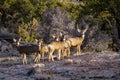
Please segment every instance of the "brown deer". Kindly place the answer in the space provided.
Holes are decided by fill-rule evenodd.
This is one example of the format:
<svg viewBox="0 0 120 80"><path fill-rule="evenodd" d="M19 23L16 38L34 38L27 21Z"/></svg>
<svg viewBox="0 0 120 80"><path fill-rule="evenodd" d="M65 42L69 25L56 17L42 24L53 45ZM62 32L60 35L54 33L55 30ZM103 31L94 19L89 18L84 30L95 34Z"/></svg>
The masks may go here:
<svg viewBox="0 0 120 80"><path fill-rule="evenodd" d="M22 56L22 60L23 64L27 64L27 61L26 56L28 55L35 54L35 57L34 62L38 62L40 59L40 53L41 45L42 41L40 40L39 40L37 45L33 44L29 44L28 46L28 44L22 45L20 45L21 38L18 40L16 40L17 46L16 44L17 49L19 52L19 54L20 52ZM15 41L15 40L14 39L14 41Z"/></svg>
<svg viewBox="0 0 120 80"><path fill-rule="evenodd" d="M45 53L48 53L49 52L48 45L46 44L42 44L41 47L41 51L39 52L41 52L43 63L44 61L44 57Z"/></svg>
<svg viewBox="0 0 120 80"><path fill-rule="evenodd" d="M85 32L87 31L88 27L88 25L86 24L84 25L86 28L82 30L80 30L77 25L77 30L80 34L81 32L81 36L70 38L69 38L65 41L70 41L71 42L70 47L75 46L77 46L77 55L81 54L80 53L80 48L83 41L85 37ZM70 55L70 54L71 53L67 54Z"/></svg>
<svg viewBox="0 0 120 80"><path fill-rule="evenodd" d="M63 41L69 44L68 45L65 49L62 50L62 56L65 57L69 57L71 52L70 53L71 41L69 39L65 39L64 37Z"/></svg>
<svg viewBox="0 0 120 80"><path fill-rule="evenodd" d="M53 54L54 51L57 50L60 53L60 52L63 52L63 49L68 47L66 46L67 43L65 43L61 41L60 37L62 36L62 33L60 32L59 34L61 35L58 35L58 34L54 34L54 35L52 35L53 41L50 44L46 44L44 43L42 44L42 46L41 46L41 51L40 51L42 55L42 59L44 61L44 55L45 55L45 53L49 53L50 52L50 54L47 55L49 56L49 61L50 61L50 57L53 57L53 55L50 56L50 54ZM59 47L56 47L57 44ZM50 47L52 45L52 47ZM69 45L69 43L68 44ZM53 60L53 58L52 59ZM63 44L64 44L64 45ZM60 45L60 46L59 45Z"/></svg>
<svg viewBox="0 0 120 80"><path fill-rule="evenodd" d="M61 53L62 53L64 49L68 48L70 44L69 43L68 41L55 41L51 42L48 46L49 52L49 57L48 58L50 62L50 60L54 61L53 54L53 53L56 49L58 52L58 58L60 61L61 57Z"/></svg>

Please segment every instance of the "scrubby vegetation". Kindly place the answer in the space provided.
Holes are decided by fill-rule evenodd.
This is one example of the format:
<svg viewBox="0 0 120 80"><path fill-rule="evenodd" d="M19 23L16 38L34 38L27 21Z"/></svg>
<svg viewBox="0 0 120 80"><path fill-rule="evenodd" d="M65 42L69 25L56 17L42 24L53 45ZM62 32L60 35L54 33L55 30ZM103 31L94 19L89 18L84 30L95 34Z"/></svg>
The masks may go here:
<svg viewBox="0 0 120 80"><path fill-rule="evenodd" d="M118 51L120 48L120 0L0 0L0 28L0 32L9 32L21 36L23 41L30 42L34 41L34 39L39 38L43 38L45 42L49 43L51 38L51 35L56 33L59 32L63 32L63 33L68 35L69 36L74 36L76 35L75 30L74 30L77 24L80 24L81 19L85 19L85 20L89 25L89 29L87 33L85 34L87 35L83 45L85 51L87 50L98 51L109 50L113 50Z"/></svg>
<svg viewBox="0 0 120 80"><path fill-rule="evenodd" d="M0 80L120 80L120 0L0 0ZM22 64L22 60L26 62L28 64ZM52 57L55 61L49 61ZM38 45L39 40L42 41Z"/></svg>

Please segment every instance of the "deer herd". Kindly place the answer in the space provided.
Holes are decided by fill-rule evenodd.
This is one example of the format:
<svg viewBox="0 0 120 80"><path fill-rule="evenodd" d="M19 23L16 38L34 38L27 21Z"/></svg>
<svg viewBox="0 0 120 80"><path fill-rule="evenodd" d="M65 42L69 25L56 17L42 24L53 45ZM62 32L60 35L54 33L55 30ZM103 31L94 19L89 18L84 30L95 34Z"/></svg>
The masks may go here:
<svg viewBox="0 0 120 80"><path fill-rule="evenodd" d="M63 38L63 40L60 40L56 39L56 40L51 42L48 44L46 44L43 40L43 39L36 40L36 43L32 44L22 45L21 38L17 39L14 39L15 45L17 50L18 50L22 57L22 60L23 64L27 64L27 55L31 55L31 54L35 55L34 61L35 63L39 62L39 61L41 57L44 62L45 57L45 53L47 53L47 57L48 61L54 61L54 52L57 51L57 57L59 61L61 58L68 57L71 55L70 48L74 46L75 47L77 47L77 51L76 55L79 55L80 53L80 48L83 41L85 37L85 32L86 32L88 28L87 26L84 30L80 30L78 27L77 30L78 32L82 33L80 36L72 37L65 39L67 38Z"/></svg>

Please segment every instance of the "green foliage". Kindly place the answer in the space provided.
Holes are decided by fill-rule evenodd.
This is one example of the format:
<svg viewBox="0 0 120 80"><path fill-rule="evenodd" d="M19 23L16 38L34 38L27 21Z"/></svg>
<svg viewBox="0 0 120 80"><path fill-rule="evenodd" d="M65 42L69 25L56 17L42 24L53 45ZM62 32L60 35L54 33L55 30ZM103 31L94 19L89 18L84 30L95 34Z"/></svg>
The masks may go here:
<svg viewBox="0 0 120 80"><path fill-rule="evenodd" d="M3 5L5 9L11 8L9 7L12 5L17 1L15 0L4 0L4 1Z"/></svg>
<svg viewBox="0 0 120 80"><path fill-rule="evenodd" d="M19 28L18 33L22 38L23 40L27 42L30 38L29 34L26 30L27 25L23 25L19 26L18 30ZM26 28L21 28L24 26Z"/></svg>
<svg viewBox="0 0 120 80"><path fill-rule="evenodd" d="M48 7L47 6L48 0L31 0L32 5L33 3L35 13L34 17L38 18L36 19L41 19L41 16L43 13Z"/></svg>
<svg viewBox="0 0 120 80"><path fill-rule="evenodd" d="M111 16L112 17L116 17L114 16L119 15L120 16L119 12L117 15L116 11L117 12L118 12L120 11L119 9L120 7L119 3L120 5L120 0L87 0L85 1L86 7L85 5L85 10L89 12L88 15L90 13L96 17L102 17L106 18Z"/></svg>
<svg viewBox="0 0 120 80"><path fill-rule="evenodd" d="M82 9L83 8L79 5L77 5L73 3L68 3L70 4L66 6L66 10L68 11L68 15L72 18L70 19L76 20L77 19L79 14Z"/></svg>
<svg viewBox="0 0 120 80"><path fill-rule="evenodd" d="M53 8L57 7L58 0L51 0L50 2L49 0L47 4L48 8Z"/></svg>
<svg viewBox="0 0 120 80"><path fill-rule="evenodd" d="M108 32L106 33L110 35L108 36L115 36L112 34L116 34L116 32L111 29L115 28L113 29L118 29L119 31L119 28L118 28L120 24L120 7L119 3L120 5L120 0L84 0L85 6L83 12L87 14L84 15L88 14L86 15L91 15L99 20L99 29L103 30L104 32ZM115 40L113 43L112 41L112 47L114 47L114 50L117 49L118 46L115 44ZM119 35L115 35L118 36L120 37Z"/></svg>
<svg viewBox="0 0 120 80"><path fill-rule="evenodd" d="M109 47L111 50L112 51L118 51L119 49L117 45L112 41L109 42Z"/></svg>
<svg viewBox="0 0 120 80"><path fill-rule="evenodd" d="M31 19L34 15L34 8L30 1L28 0L17 0L15 4L11 5L11 8L15 10L13 13L16 14L14 13L18 13L18 16L23 18L24 22L26 22L27 20L27 22L31 20ZM19 4L19 5L18 6L18 4Z"/></svg>
<svg viewBox="0 0 120 80"><path fill-rule="evenodd" d="M111 21L114 19L118 21L116 25L120 27L119 24L120 26L120 0L84 0L77 2L73 2L70 0L34 0L0 0L0 18L1 18L0 22L0 26L3 26L8 28L14 31L20 35L22 36L23 40L28 41L33 41L36 36L36 31L38 24L39 26L39 21L42 20L43 17L44 19L43 14L44 12L49 9L58 8L63 11L66 12L67 16L73 20L74 22L78 23L79 20L83 17L87 15L91 15L99 21L99 29L103 30L108 32L108 34L112 34L110 32L111 28L106 20L107 19L109 19ZM92 19L91 22L92 24ZM49 24L48 26L50 26ZM19 30L16 30L17 29ZM18 31L20 32L17 32Z"/></svg>
<svg viewBox="0 0 120 80"><path fill-rule="evenodd" d="M18 26L18 31L17 29L18 33L16 34L19 34L22 38L23 40L27 42L31 42L35 40L34 39L38 36L36 36L36 27L37 29L36 25L37 27L37 22L35 18L33 18L33 20L29 23L25 24L27 23L23 23Z"/></svg>

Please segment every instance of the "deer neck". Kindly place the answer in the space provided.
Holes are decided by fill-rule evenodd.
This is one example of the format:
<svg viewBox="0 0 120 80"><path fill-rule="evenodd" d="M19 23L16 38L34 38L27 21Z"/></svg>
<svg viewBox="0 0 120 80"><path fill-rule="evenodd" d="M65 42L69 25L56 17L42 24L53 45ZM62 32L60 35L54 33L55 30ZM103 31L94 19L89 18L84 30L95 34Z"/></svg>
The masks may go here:
<svg viewBox="0 0 120 80"><path fill-rule="evenodd" d="M38 46L41 46L42 44L43 43L38 43Z"/></svg>
<svg viewBox="0 0 120 80"><path fill-rule="evenodd" d="M85 37L85 35L83 34L79 37L80 39Z"/></svg>

